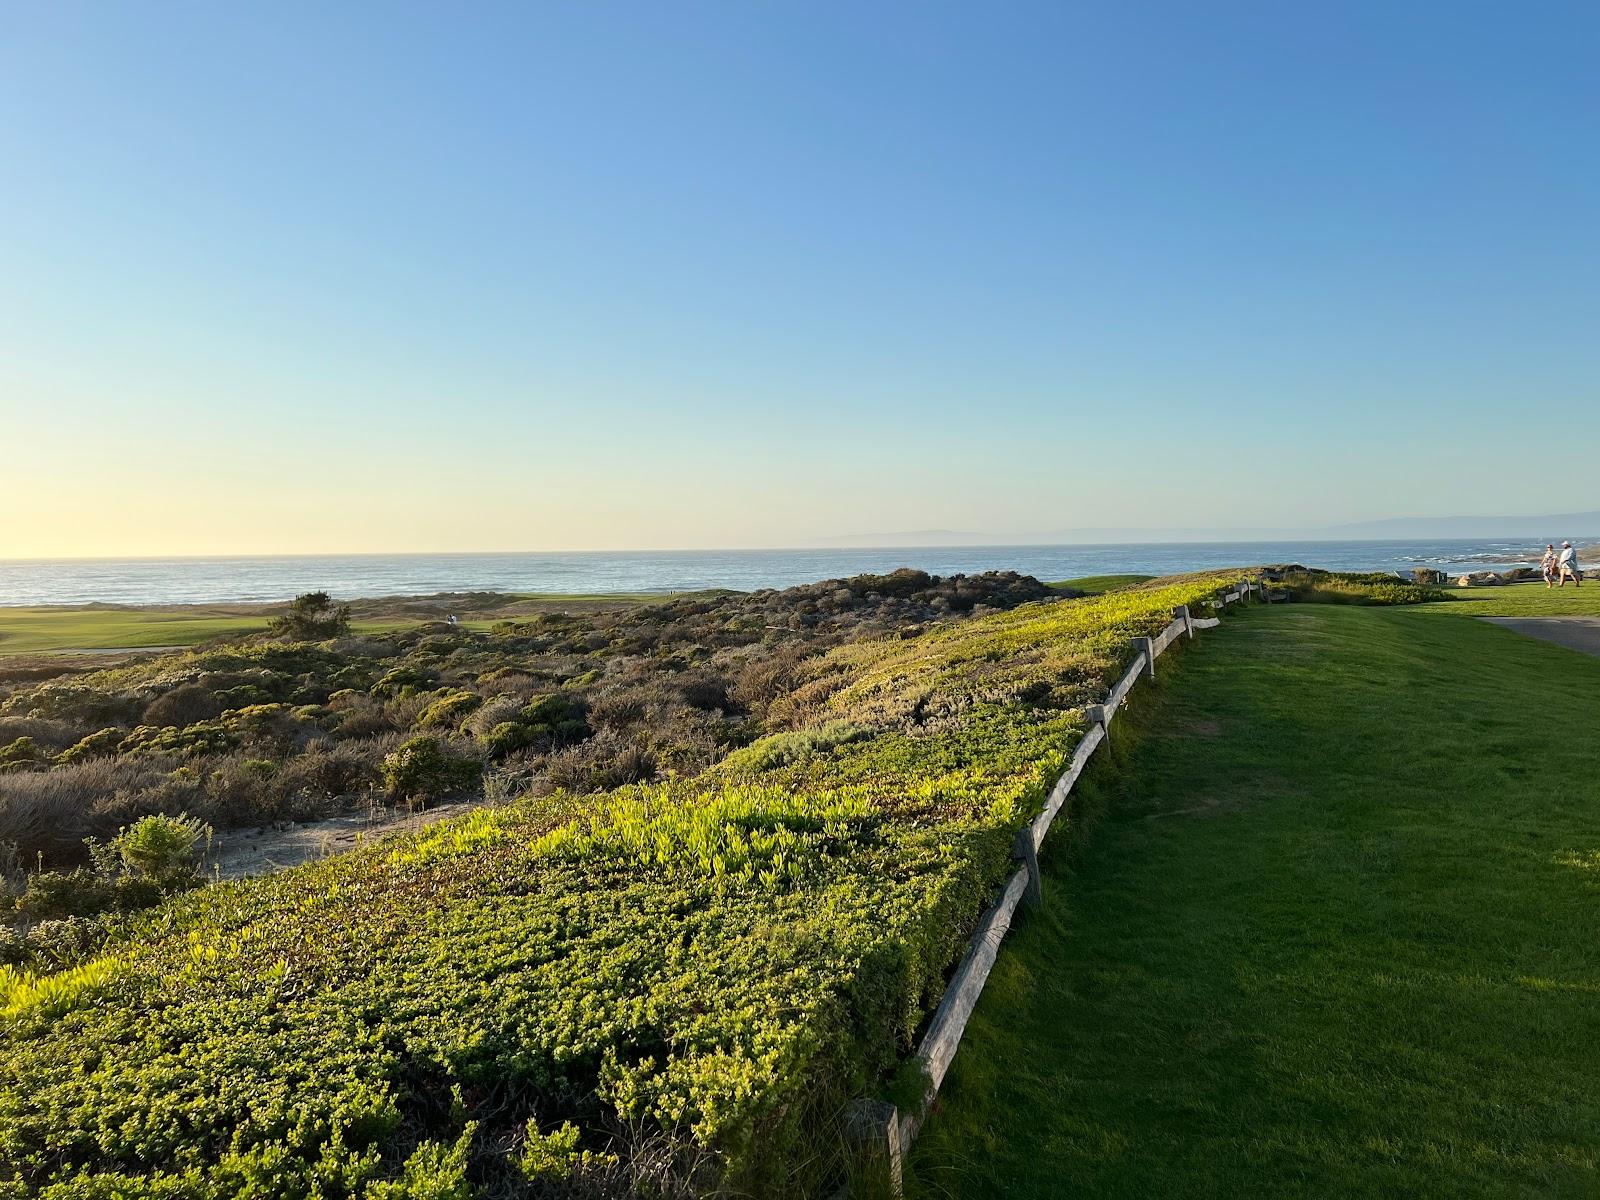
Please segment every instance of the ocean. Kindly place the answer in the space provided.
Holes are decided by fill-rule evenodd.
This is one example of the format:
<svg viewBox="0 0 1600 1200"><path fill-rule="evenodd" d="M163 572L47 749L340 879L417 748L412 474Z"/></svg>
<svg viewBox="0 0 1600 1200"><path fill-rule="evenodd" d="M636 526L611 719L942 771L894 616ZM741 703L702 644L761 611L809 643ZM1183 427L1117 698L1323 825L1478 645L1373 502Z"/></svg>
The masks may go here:
<svg viewBox="0 0 1600 1200"><path fill-rule="evenodd" d="M471 591L538 593L645 593L717 588L744 590L789 586L835 577L913 566L940 575L1009 569L1048 580L1114 573L1166 574L1251 564L1293 562L1339 570L1396 570L1427 566L1454 572L1532 564L1543 547L1510 540L1445 540L1437 541L1314 541L700 551L491 553L183 558L0 560L0 605L110 604L137 605L278 601L316 589L343 599Z"/></svg>

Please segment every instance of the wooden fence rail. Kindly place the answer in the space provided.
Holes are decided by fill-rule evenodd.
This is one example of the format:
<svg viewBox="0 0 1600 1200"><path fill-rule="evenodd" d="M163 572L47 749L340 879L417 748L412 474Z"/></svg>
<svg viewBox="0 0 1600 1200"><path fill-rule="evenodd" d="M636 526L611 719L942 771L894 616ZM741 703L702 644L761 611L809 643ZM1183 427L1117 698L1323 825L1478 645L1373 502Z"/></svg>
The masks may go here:
<svg viewBox="0 0 1600 1200"><path fill-rule="evenodd" d="M1026 901L1035 905L1043 901L1038 854L1050 829L1096 749L1106 741L1111 721L1141 676L1154 679L1156 659L1181 638L1193 638L1197 631L1212 629L1221 623L1218 617L1196 617L1186 605L1174 610L1174 620L1154 637L1134 638L1135 658L1101 703L1084 708L1089 726L1035 819L1018 831L1013 854L1020 864L1007 880L997 899L984 911L915 1054L927 1086L919 1103L905 1111L884 1100L857 1100L849 1114L848 1127L861 1152L885 1162L896 1195L900 1193L903 1161L947 1073L1018 907ZM1252 599L1270 602L1276 599L1261 581L1251 580L1219 594L1212 604L1218 609Z"/></svg>

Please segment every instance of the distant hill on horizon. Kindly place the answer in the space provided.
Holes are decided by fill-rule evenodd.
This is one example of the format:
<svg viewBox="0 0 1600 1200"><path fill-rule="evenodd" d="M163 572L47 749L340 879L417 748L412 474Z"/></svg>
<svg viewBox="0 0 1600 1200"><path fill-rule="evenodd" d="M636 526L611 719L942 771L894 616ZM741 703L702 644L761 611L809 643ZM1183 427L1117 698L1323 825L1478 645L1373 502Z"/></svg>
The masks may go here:
<svg viewBox="0 0 1600 1200"><path fill-rule="evenodd" d="M1324 528L1317 532L1331 537L1357 539L1520 537L1533 537L1548 540L1600 534L1600 510L1573 513L1513 516L1404 517L1343 524Z"/></svg>
<svg viewBox="0 0 1600 1200"><path fill-rule="evenodd" d="M938 529L843 535L817 540L817 547L851 546L879 548L918 547L1023 546L1121 543L1297 541L1523 538L1544 540L1600 537L1600 510L1559 514L1401 517L1300 528L1194 528L1082 527L1030 534L1003 534Z"/></svg>

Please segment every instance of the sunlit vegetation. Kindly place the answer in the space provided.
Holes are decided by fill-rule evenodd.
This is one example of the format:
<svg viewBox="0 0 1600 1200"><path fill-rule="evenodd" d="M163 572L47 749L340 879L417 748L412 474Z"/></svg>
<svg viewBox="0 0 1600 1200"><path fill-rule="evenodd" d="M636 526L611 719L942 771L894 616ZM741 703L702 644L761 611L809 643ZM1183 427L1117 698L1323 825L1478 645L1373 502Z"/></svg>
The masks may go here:
<svg viewBox="0 0 1600 1200"><path fill-rule="evenodd" d="M241 780L354 763L396 793L466 788L466 770L526 770L525 800L271 878L195 890L151 909L75 919L81 944L47 970L25 957L6 986L21 999L0 1033L0 1175L52 1195L537 1195L552 1186L573 1195L807 1194L841 1177L843 1104L879 1085L906 1053L973 921L1007 867L1012 830L1035 809L1084 726L1081 710L1126 664L1129 637L1159 631L1178 604L1203 605L1229 577L1207 576L1080 600L1054 600L1033 580L937 582L905 576L671 605L603 619L539 620L486 635L428 629L370 644L232 646L19 693L27 721L78 721L69 749L113 716L134 734L165 699L180 745L148 733L89 766ZM361 721L382 757L352 756L337 733ZM45 1003L24 1002L51 979L84 968ZM628 770L597 797L570 786ZM2 777L50 779L72 765ZM243 702L213 712L219 690Z"/></svg>
<svg viewBox="0 0 1600 1200"><path fill-rule="evenodd" d="M1564 588L1547 588L1543 582L1520 583L1501 586L1465 588L1446 587L1437 592L1440 603L1428 606L1427 611L1454 616L1554 617L1567 616L1600 617L1600 573L1596 573L1580 587L1570 584Z"/></svg>
<svg viewBox="0 0 1600 1200"><path fill-rule="evenodd" d="M1142 574L1104 574L1076 578L1053 582L1049 586L1062 591L1086 594L1100 594L1148 582L1155 577Z"/></svg>
<svg viewBox="0 0 1600 1200"><path fill-rule="evenodd" d="M86 609L45 607L0 609L0 654L52 653L67 650L103 650L192 645L218 637L242 635L265 630L270 618L233 613L212 613L201 611L172 612L111 608Z"/></svg>
<svg viewBox="0 0 1600 1200"><path fill-rule="evenodd" d="M521 790L591 792L652 780L691 777L768 730L768 709L804 661L849 638L912 634L928 624L1050 596L1037 581L1007 574L939 579L908 571L750 594L707 593L652 605L604 605L570 612L551 607L480 630L436 620L376 634L344 634L346 614L321 595L304 598L279 618L276 633L40 680L32 670L0 688L0 838L26 859L61 867L82 858L84 837L104 836L147 812L192 813L219 828L381 805L425 806L442 799L476 795L487 772L500 795ZM504 597L464 597L464 612L504 611Z"/></svg>
<svg viewBox="0 0 1600 1200"><path fill-rule="evenodd" d="M1299 600L1326 603L1343 603L1363 605L1407 605L1427 602L1440 596L1440 589L1428 585L1403 581L1386 573L1339 573L1295 567L1280 572L1276 586Z"/></svg>

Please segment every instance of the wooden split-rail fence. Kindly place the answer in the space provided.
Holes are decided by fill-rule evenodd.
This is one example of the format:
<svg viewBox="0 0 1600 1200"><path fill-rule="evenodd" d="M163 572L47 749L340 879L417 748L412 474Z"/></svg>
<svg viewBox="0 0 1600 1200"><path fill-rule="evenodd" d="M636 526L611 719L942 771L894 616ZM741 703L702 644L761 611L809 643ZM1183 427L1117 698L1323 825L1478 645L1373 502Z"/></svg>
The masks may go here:
<svg viewBox="0 0 1600 1200"><path fill-rule="evenodd" d="M1194 616L1186 605L1174 610L1174 620L1155 637L1134 638L1135 657L1102 703L1085 708L1090 724L1068 766L1053 787L1036 819L1018 832L1013 854L1019 865L1009 877L997 900L983 913L916 1053L926 1085L920 1104L906 1110L884 1100L859 1100L852 1106L848 1121L851 1139L863 1156L885 1167L896 1196L900 1191L903 1161L946 1076L1017 909L1024 901L1037 906L1042 900L1038 853L1048 832L1094 752L1105 741L1110 723L1139 678L1154 678L1157 658L1174 643L1221 624L1219 618ZM1213 603L1218 609L1253 598L1269 602L1289 599L1287 592L1269 590L1264 582L1249 580L1219 594Z"/></svg>

